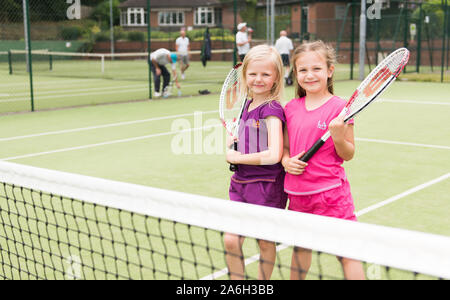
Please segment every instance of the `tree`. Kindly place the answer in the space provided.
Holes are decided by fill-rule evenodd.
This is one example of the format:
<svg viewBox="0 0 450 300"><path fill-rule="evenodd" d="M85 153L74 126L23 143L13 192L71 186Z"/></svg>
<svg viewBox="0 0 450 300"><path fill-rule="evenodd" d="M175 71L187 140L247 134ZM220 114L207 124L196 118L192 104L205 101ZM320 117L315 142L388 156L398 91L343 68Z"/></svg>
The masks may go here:
<svg viewBox="0 0 450 300"><path fill-rule="evenodd" d="M442 36L442 29L444 25L444 17L445 15L441 4L441 0L433 0L422 3L422 13L423 17L428 17L429 21L429 27L430 31L436 36ZM412 19L416 24L419 22L424 22L424 20L420 20L420 6L412 13Z"/></svg>
<svg viewBox="0 0 450 300"><path fill-rule="evenodd" d="M18 4L16 0L2 0L5 1L5 2L2 9L0 11L0 21L3 22L12 22L23 19L22 18L22 14L21 5Z"/></svg>
<svg viewBox="0 0 450 300"><path fill-rule="evenodd" d="M102 27L107 28L109 27L110 17L110 1L108 0L102 0L102 2L96 6L90 17L91 18L101 23ZM113 0L113 6L114 24L117 25L120 23L120 13L119 4L122 3L118 0Z"/></svg>

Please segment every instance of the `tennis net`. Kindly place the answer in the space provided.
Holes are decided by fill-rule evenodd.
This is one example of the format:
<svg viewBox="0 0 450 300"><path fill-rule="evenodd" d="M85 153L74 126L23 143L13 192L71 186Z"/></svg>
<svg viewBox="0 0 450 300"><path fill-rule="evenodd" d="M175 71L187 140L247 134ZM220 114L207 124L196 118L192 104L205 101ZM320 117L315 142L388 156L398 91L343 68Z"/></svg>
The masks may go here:
<svg viewBox="0 0 450 300"><path fill-rule="evenodd" d="M33 70L57 76L78 77L88 78L93 77L99 77L101 73L103 77L112 79L117 78L133 80L146 80L146 76L148 72L146 65L148 58L148 52L113 53L90 53L68 52L59 52L44 50L32 50ZM27 61L26 57L28 52L24 50L11 50L7 52L0 52L3 56L3 60L7 61L10 74L19 74L27 71ZM233 49L221 49L219 50L211 50L215 60L230 61L229 56L233 53ZM190 57L199 60L201 51L197 50L188 52ZM136 72L143 69L142 73Z"/></svg>
<svg viewBox="0 0 450 300"><path fill-rule="evenodd" d="M6 82L0 89L0 113L7 112L26 111L33 107L36 110L41 110L70 107L149 100L151 91L152 98L156 99L155 94L154 77L151 73L148 62L148 53L118 53L114 54L100 53L74 53L49 51L45 50L33 50L31 57L33 90L31 89L27 52L23 50L11 50L7 52L0 52L0 75ZM215 61L208 63L205 68L201 61L193 60L198 58L200 51L192 51L190 66L184 77L180 76L182 65L182 59L177 64L177 73L181 89L175 90L174 76L170 76L169 88L173 87L172 98L182 97L199 96L201 91L207 90L211 93L219 93L224 79L232 64L226 57L233 54L231 49L213 50ZM162 92L164 78L159 81ZM225 60L220 60L220 56L224 56Z"/></svg>
<svg viewBox="0 0 450 300"><path fill-rule="evenodd" d="M256 240L266 240L278 243L273 279L288 279L292 270L290 265L293 246L315 250L311 269L308 275L309 279L340 279L344 278L335 256L348 257L363 261L367 279L417 279L450 278L450 238L441 236L315 216L170 191L9 163L0 161L0 278L7 279L227 279L229 275L225 263L224 231L247 237L243 250L246 267L245 279L257 279L259 255Z"/></svg>

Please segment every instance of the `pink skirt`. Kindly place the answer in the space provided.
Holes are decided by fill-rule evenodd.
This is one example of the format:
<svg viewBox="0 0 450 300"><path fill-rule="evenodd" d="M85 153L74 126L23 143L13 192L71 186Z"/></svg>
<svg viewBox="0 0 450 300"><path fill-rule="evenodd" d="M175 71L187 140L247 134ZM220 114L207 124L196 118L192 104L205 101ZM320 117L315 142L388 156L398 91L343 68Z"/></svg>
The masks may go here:
<svg viewBox="0 0 450 300"><path fill-rule="evenodd" d="M354 221L357 221L354 204L349 182L345 180L340 187L319 193L310 195L289 195L289 210L319 215Z"/></svg>

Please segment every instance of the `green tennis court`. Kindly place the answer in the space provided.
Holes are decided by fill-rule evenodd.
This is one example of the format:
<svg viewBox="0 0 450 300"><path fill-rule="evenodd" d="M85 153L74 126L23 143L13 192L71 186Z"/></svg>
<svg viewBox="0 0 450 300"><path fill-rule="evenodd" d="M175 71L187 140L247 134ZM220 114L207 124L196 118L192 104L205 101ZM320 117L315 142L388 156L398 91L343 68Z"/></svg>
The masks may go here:
<svg viewBox="0 0 450 300"><path fill-rule="evenodd" d="M21 164L206 196L227 199L228 186L231 175L223 155L225 134L218 119L218 96L221 80L229 67L229 62L211 64L205 70L196 62L187 73L187 79L181 84L184 97L81 107L1 116L0 159ZM450 134L448 122L450 103L447 84L411 82L396 82L376 103L356 120L356 157L345 165L361 222L414 230L446 236L450 236L450 222L448 215L450 208L450 163L448 159ZM63 107L106 102L123 102L124 98L142 100L148 98L145 80L111 80L100 77L87 79L36 75L36 99L39 109L48 109L61 102ZM1 75L1 105L15 105L19 111L28 109L25 83L28 78L24 75ZM347 99L359 83L356 81L337 81L336 94ZM322 262L328 273L339 275L340 269L335 258L325 258ZM248 241L244 253L250 257L258 252L255 242ZM290 257L289 250L280 250L278 258L288 264ZM195 96L197 89L209 89L213 94L205 96ZM292 99L294 92L291 87L286 90L286 99ZM225 267L225 260L217 254L218 267ZM256 273L256 263L249 263L249 273ZM202 269L198 277L210 276L208 269ZM221 235L211 238L220 245ZM15 91L11 94L2 92L6 87ZM273 278L289 277L275 272ZM7 96L11 101L3 101ZM313 269L317 267L313 260Z"/></svg>

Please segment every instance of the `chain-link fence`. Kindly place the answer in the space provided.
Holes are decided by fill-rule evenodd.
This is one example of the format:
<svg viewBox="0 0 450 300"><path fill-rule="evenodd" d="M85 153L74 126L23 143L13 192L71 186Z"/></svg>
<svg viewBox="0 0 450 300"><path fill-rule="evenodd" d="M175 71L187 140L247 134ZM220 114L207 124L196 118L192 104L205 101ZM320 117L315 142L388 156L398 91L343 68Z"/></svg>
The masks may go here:
<svg viewBox="0 0 450 300"><path fill-rule="evenodd" d="M413 79L431 81L450 81L450 75L448 69L449 61L450 9L447 2L441 0L419 1L391 0L387 1L367 1L366 22L366 72L370 71L385 56L399 47L407 47L411 52L410 62L406 69L406 77ZM278 1L275 30L277 35L282 29L287 31L297 45L305 40L314 40L321 39L333 45L338 52L339 62L347 69L345 79L355 79L353 70L358 69L361 1L353 1L330 2L322 3L311 1L300 1L296 4L290 6ZM267 39L267 20L265 8L261 6L250 23L256 30L254 36L263 42Z"/></svg>
<svg viewBox="0 0 450 300"><path fill-rule="evenodd" d="M273 31L277 40L280 30L286 30L296 45L306 40L321 39L335 46L339 59L339 80L355 79L354 70L358 70L360 9L360 0L331 2L276 0L274 13L275 29L270 27L271 17L266 8L267 1L220 1L215 6L189 7L189 0L179 9L163 9L164 2L141 0L141 8L127 5L127 0L4 0L0 16L0 112L30 111L32 94L36 110L60 107L140 100L148 99L151 89L148 59L148 45L153 50L164 48L174 51L176 39L184 27L191 42L191 60L194 65L200 61L206 28L208 27L213 50L228 50L213 53L212 59L217 66L215 74L211 68L199 69L191 68L190 82L186 82L183 87L183 95L196 95L200 88L209 88L211 92L217 92L225 74L234 60L236 24L246 22L254 29L252 45L269 42ZM399 47L407 47L411 52L411 60L403 76L415 80L440 81L449 82L449 55L450 11L446 0L417 1L391 0L382 2L379 7L369 3L367 12L366 71L372 69L386 54ZM29 2L32 72L31 77L27 54L23 3ZM147 9L148 1L157 7L151 11L149 27ZM35 87L30 91L32 81Z"/></svg>
<svg viewBox="0 0 450 300"><path fill-rule="evenodd" d="M407 47L411 52L410 61L404 72L408 73L418 73L404 76L413 79L418 79L438 81L449 81L448 74L449 54L449 36L450 32L449 13L449 6L442 1L415 2L411 1L392 1L381 2L378 6L368 5L367 12L366 52L366 62L370 70L383 58L398 47ZM350 64L351 71L358 59L360 12L360 3L348 3L341 22L335 27L338 31L335 41L342 62Z"/></svg>
<svg viewBox="0 0 450 300"><path fill-rule="evenodd" d="M100 55L105 53L97 53L93 55L84 55L94 51L95 46L109 31L109 23L104 19L109 1L90 1L92 6L81 5L81 1L6 0L6 10L0 12L0 29L1 75L3 83L0 102L0 112L37 110L105 103L148 99L148 57L145 52L140 56L121 57L114 59L110 56ZM31 40L31 58L27 54L26 20L24 16L25 8L22 4L28 2L29 36Z"/></svg>

